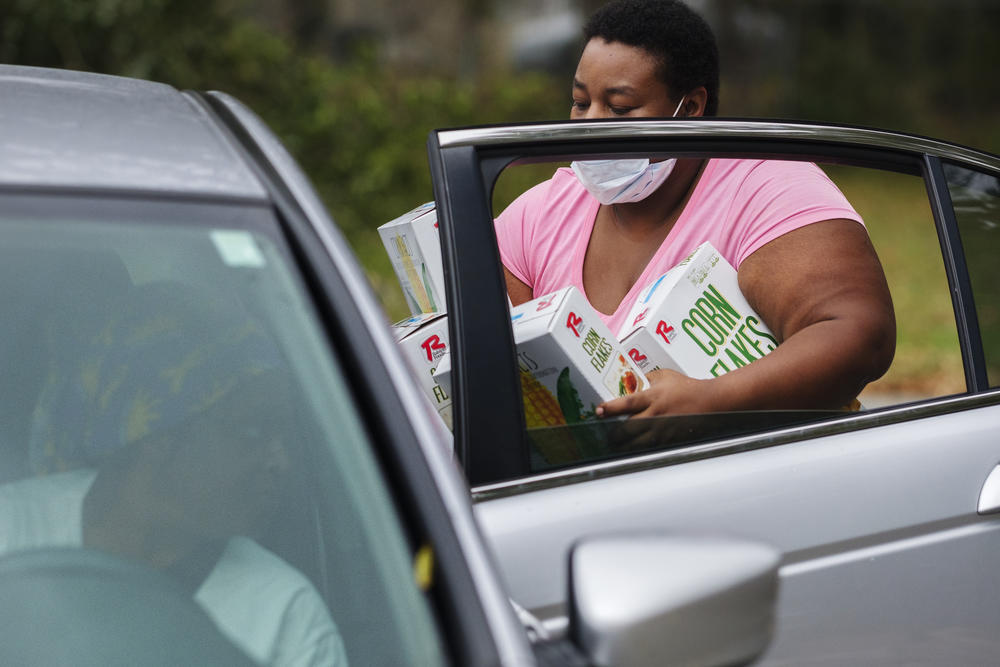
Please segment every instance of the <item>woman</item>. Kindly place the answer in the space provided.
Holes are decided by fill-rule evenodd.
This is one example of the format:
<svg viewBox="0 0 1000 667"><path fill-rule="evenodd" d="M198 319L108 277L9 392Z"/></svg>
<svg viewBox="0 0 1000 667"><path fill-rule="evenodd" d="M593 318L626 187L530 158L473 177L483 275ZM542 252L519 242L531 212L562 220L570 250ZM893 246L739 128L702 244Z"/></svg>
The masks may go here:
<svg viewBox="0 0 1000 667"><path fill-rule="evenodd" d="M884 374L894 354L895 320L885 277L860 217L816 165L781 161L680 159L655 162L609 161L576 163L518 198L497 220L497 233L509 295L515 305L568 284L576 284L615 332L638 291L705 241L710 241L737 270L740 287L751 305L775 333L782 345L761 360L712 380L693 379L668 370L652 373L650 390L604 403L596 409L600 416L676 414L758 409L837 408L850 404L866 384ZM572 120L622 117L696 117L715 114L718 106L718 59L714 36L702 18L677 0L617 0L597 11L584 28L587 41L573 80Z"/></svg>

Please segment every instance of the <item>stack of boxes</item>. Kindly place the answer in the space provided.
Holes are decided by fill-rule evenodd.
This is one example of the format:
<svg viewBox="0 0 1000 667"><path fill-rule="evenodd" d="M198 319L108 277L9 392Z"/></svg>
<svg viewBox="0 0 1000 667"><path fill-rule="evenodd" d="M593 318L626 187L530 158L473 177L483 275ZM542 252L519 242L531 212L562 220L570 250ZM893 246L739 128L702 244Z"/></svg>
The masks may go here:
<svg viewBox="0 0 1000 667"><path fill-rule="evenodd" d="M644 372L669 368L695 378L712 378L753 362L777 347L777 339L750 307L739 289L735 269L707 242L640 292L621 330L614 336L581 292L571 286L510 309L528 428L575 424L595 417L595 407L605 401L649 388ZM447 426L452 428L451 367L440 243L434 202L421 205L378 229L413 316L393 325L396 339L419 378L422 389Z"/></svg>
<svg viewBox="0 0 1000 667"><path fill-rule="evenodd" d="M446 390L435 378L438 366L449 350L448 329L443 272L436 210L433 202L428 202L381 226L378 230L413 316L396 323L393 327L395 337L405 356L418 377L423 391L448 428L452 428L452 406L450 387Z"/></svg>
<svg viewBox="0 0 1000 667"><path fill-rule="evenodd" d="M379 234L401 286L407 303L413 315L445 312L445 295L441 253L436 210L434 202L428 202L379 227Z"/></svg>
<svg viewBox="0 0 1000 667"><path fill-rule="evenodd" d="M648 382L640 369L623 352L614 336L580 292L571 286L520 305L510 311L523 393L527 426L531 428L579 423L594 417L596 406L605 401L646 389Z"/></svg>

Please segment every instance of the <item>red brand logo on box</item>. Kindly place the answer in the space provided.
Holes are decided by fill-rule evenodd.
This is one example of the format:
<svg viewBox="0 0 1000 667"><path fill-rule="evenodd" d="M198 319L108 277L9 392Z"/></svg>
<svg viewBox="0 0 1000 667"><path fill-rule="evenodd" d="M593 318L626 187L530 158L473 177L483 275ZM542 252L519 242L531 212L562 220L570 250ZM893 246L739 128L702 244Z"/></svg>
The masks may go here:
<svg viewBox="0 0 1000 667"><path fill-rule="evenodd" d="M637 315L632 324L634 326L636 325L644 319L648 311L648 308L642 311Z"/></svg>
<svg viewBox="0 0 1000 667"><path fill-rule="evenodd" d="M578 338L581 337L582 322L583 322L582 318L578 316L574 313L570 312L567 319L566 326L571 329Z"/></svg>
<svg viewBox="0 0 1000 667"><path fill-rule="evenodd" d="M661 320L658 323L656 329L656 333L661 336L666 343L670 344L672 339L677 335L673 327Z"/></svg>
<svg viewBox="0 0 1000 667"><path fill-rule="evenodd" d="M421 345L425 352L428 362L431 362L437 356L441 356L446 349L446 345L441 341L438 335L432 335L422 342Z"/></svg>
<svg viewBox="0 0 1000 667"><path fill-rule="evenodd" d="M631 348L628 353L629 357L636 363L640 363L646 360L647 356L640 353L636 348Z"/></svg>
<svg viewBox="0 0 1000 667"><path fill-rule="evenodd" d="M554 301L554 297L546 301L540 301L536 309L536 312L539 312L544 309L552 305Z"/></svg>

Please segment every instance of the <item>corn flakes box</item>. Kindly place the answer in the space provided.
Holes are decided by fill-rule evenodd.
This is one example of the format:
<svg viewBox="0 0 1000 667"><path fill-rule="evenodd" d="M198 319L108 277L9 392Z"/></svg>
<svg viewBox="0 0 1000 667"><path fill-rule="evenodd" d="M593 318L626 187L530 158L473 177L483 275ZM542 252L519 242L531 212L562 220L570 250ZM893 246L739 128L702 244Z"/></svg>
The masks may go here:
<svg viewBox="0 0 1000 667"><path fill-rule="evenodd" d="M659 277L639 293L619 334L619 340L630 358L645 372L661 369L672 369L694 378L705 379L719 376L753 362L774 350L778 344L772 332L752 309L739 288L736 270L706 241L675 267Z"/></svg>
<svg viewBox="0 0 1000 667"><path fill-rule="evenodd" d="M450 393L436 381L437 367L449 350L447 316L443 314L420 314L393 324L393 333L408 362L418 377L421 388L448 428L452 429L452 402Z"/></svg>
<svg viewBox="0 0 1000 667"><path fill-rule="evenodd" d="M512 326L517 352L527 425L531 428L578 423L595 417L595 407L602 402L648 388L648 383L642 371L627 357L610 331L580 292L572 286L515 307L511 310Z"/></svg>
<svg viewBox="0 0 1000 667"><path fill-rule="evenodd" d="M428 202L379 227L378 231L412 314L445 312L445 290L437 215L434 202Z"/></svg>

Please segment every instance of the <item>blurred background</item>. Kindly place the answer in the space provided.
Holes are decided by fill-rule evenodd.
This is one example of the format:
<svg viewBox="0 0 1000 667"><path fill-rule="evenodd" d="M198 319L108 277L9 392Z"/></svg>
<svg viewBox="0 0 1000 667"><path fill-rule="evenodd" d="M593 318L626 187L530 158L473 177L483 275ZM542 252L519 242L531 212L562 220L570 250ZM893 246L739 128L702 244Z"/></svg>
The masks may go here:
<svg viewBox="0 0 1000 667"><path fill-rule="evenodd" d="M571 79L582 44L579 31L586 16L602 2L594 0L196 0L4 0L0 5L0 62L67 68L153 79L184 88L223 90L237 96L265 119L303 166L358 254L392 318L407 313L376 230L377 226L432 198L425 144L430 129L462 125L568 117ZM1000 59L1000 0L690 0L717 32L722 67L721 116L807 119L882 127L943 138L1000 154L1000 79L992 69ZM935 370L918 369L894 383L903 386L937 383L942 394L961 378L934 379ZM921 306L926 302L907 275L889 276L897 304L911 292ZM908 350L904 344L899 352L922 362L938 353L932 348ZM941 317L931 310L904 313L922 326ZM940 334L940 350L954 350L954 333ZM951 310L946 289L937 308ZM906 257L902 265L913 266L918 258Z"/></svg>

